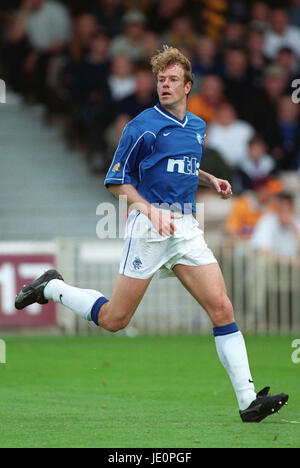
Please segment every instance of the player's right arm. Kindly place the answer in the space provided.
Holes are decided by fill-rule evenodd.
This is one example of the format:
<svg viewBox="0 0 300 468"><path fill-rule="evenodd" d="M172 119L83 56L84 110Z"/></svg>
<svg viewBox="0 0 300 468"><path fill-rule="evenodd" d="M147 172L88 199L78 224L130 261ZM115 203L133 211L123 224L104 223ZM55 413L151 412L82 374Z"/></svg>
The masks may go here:
<svg viewBox="0 0 300 468"><path fill-rule="evenodd" d="M112 163L105 180L105 186L118 198L121 196L126 197L127 204L129 208L138 210L148 217L155 229L163 236L168 236L174 234L175 228L173 219L179 217L178 215L160 211L160 210L148 202L145 198L140 195L135 187L139 179L139 165L143 157L152 152L151 147L154 143L155 134L148 132L142 132L130 123L125 129L123 133Z"/></svg>

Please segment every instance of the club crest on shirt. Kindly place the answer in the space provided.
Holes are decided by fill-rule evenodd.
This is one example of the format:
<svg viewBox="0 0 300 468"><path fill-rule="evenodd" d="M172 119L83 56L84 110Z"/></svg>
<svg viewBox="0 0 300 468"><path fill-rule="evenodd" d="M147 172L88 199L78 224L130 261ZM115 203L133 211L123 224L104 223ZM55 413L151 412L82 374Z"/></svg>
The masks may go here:
<svg viewBox="0 0 300 468"><path fill-rule="evenodd" d="M139 270L142 266L143 265L141 260L139 259L141 258L136 257L134 261L133 262L133 266L135 270Z"/></svg>
<svg viewBox="0 0 300 468"><path fill-rule="evenodd" d="M121 163L117 163L117 165L116 163L112 170L112 172L120 172L121 168Z"/></svg>

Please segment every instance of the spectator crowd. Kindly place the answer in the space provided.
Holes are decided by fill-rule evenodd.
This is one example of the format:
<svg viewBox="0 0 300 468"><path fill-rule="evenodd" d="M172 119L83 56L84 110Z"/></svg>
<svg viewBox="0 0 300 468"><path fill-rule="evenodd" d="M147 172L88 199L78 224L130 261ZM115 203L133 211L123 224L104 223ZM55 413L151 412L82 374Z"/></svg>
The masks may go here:
<svg viewBox="0 0 300 468"><path fill-rule="evenodd" d="M192 62L195 83L188 101L188 109L205 120L208 124L203 166L219 177L231 179L235 192L241 196L237 212L232 213L226 228L229 233L237 233L237 213L242 206L265 204L261 181L276 177L283 171L300 171L300 0L280 1L266 1L220 0L216 2L204 0L21 0L2 0L0 5L1 37L1 72L12 89L23 96L26 102L44 104L48 121L59 116L64 122L64 134L70 146L79 145L84 149L89 167L94 172L104 173L110 164L115 146L127 122L146 108L155 105L157 98L149 61L151 56L164 44L178 47ZM259 220L255 214L250 219L250 224ZM285 198L282 202L292 206L292 202Z"/></svg>

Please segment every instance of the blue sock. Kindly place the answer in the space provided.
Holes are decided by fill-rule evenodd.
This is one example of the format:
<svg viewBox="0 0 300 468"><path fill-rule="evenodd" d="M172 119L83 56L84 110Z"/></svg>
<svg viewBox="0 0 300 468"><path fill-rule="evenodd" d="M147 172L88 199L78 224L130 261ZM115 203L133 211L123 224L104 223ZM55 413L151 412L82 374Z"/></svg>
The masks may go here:
<svg viewBox="0 0 300 468"><path fill-rule="evenodd" d="M103 296L99 298L98 298L94 304L91 310L91 313L90 313L92 321L98 326L99 326L98 320L101 307L107 302L109 302L109 300Z"/></svg>
<svg viewBox="0 0 300 468"><path fill-rule="evenodd" d="M213 329L213 333L215 337L218 336L222 336L234 333L239 331L237 324L234 322L223 326L214 327Z"/></svg>

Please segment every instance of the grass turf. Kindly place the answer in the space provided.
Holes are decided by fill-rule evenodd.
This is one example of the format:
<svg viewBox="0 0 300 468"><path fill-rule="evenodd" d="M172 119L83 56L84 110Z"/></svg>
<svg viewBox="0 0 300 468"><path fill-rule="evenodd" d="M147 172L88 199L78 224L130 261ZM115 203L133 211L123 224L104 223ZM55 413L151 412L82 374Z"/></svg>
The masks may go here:
<svg viewBox="0 0 300 468"><path fill-rule="evenodd" d="M229 380L217 357L213 338L205 336L153 336L130 338L121 336L66 337L37 338L9 337L5 340L7 347L7 365L0 365L0 447L64 447L157 448L230 447L300 447L300 399L299 388L300 364L293 364L291 358L293 337L247 337L247 346L257 391L270 383L273 394L283 391L290 393L290 402L280 413L268 418L260 424L243 424L239 417L236 400Z"/></svg>

